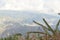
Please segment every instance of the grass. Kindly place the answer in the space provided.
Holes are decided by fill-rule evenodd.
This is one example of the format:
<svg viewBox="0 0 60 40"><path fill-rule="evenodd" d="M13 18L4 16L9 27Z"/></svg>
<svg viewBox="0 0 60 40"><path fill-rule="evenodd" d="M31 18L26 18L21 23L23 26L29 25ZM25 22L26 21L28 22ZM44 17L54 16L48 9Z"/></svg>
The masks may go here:
<svg viewBox="0 0 60 40"><path fill-rule="evenodd" d="M21 39L22 34L20 32L19 34L15 34L6 38L0 38L0 40L19 40L20 37Z"/></svg>
<svg viewBox="0 0 60 40"><path fill-rule="evenodd" d="M33 21L35 23L38 25L42 26L43 30L45 31L46 34L47 34L47 36L49 36L47 37L48 38L48 40L51 39L51 40L60 40L59 37L60 37L60 32L58 28L60 22L60 20L57 22L57 24L56 24L56 29L54 30L51 28L51 26L48 24L48 22L43 18L43 20L46 25L45 27L43 24L38 23L39 22ZM52 33L52 35L51 34L49 34L49 31ZM46 26L47 26L47 27ZM49 38L48 37L49 37Z"/></svg>

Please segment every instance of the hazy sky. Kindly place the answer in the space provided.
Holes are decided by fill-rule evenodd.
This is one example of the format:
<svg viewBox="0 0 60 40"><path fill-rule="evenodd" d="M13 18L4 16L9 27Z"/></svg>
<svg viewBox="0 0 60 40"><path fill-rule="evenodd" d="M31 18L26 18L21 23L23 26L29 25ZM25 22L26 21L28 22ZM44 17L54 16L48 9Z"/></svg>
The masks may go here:
<svg viewBox="0 0 60 40"><path fill-rule="evenodd" d="M60 0L0 0L0 10L17 10L21 11L22 10L26 10L37 11L45 13L51 13L49 14L55 13L53 14L60 12Z"/></svg>
<svg viewBox="0 0 60 40"><path fill-rule="evenodd" d="M60 12L60 0L0 0L0 10L17 10L17 11L25 11L26 10L26 11L33 11L34 12L34 11L37 11L41 13L54 14L54 15ZM22 13L13 13L14 12L10 13L9 11L8 13L5 13L6 12L3 13L0 11L1 13L0 13L0 24L3 24L5 21L12 21L13 22L17 21L18 22L24 21L25 19L26 21L29 20L28 22L30 22L30 19L33 21L32 19L37 18L39 20L40 17L40 14L38 18L38 15L35 16L35 15L34 16L30 13L30 15L24 14L24 15ZM55 16L54 17L52 16L50 20L50 15L48 19L49 19L49 22L51 24L54 25L57 19L57 18L55 18ZM4 27L2 26L2 27L0 27L0 33L6 30L5 30L8 26L7 26L8 24L6 26L4 25ZM24 22L25 23L25 25L28 25L28 26L36 26L37 25L32 23L32 24L26 23ZM52 24L52 21L54 21L54 23ZM17 20L16 19L13 19L17 17ZM11 18L11 17L14 17L14 18ZM2 18L1 16L3 16ZM39 23L40 21L38 21ZM45 17L43 16L45 18ZM18 17L20 17L18 18ZM33 18L31 19L31 18ZM26 19L28 19L26 20ZM23 16L22 15L23 15ZM46 16L46 15L45 16ZM21 17L20 16L21 16ZM47 16L48 17L48 16ZM55 21L54 20L55 20ZM11 24L12 24L12 23ZM1 25L0 25L1 26Z"/></svg>

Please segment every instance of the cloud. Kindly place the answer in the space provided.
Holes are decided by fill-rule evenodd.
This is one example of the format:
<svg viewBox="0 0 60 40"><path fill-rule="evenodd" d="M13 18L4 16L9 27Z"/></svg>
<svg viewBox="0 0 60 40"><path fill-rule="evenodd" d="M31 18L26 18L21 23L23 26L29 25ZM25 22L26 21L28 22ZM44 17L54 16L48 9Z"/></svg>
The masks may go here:
<svg viewBox="0 0 60 40"><path fill-rule="evenodd" d="M30 23L26 23L22 25L27 26L33 27L38 26L40 26L34 23L30 24L28 24Z"/></svg>
<svg viewBox="0 0 60 40"><path fill-rule="evenodd" d="M5 6L6 2L5 0L0 0L0 8L4 6Z"/></svg>
<svg viewBox="0 0 60 40"><path fill-rule="evenodd" d="M17 21L16 18L13 18L9 16L2 16L4 17L0 17L0 34L1 34L7 29L8 25L13 25L13 21L14 22L16 22L17 24L17 22L19 23L24 20L20 18L17 18ZM8 23L11 22L12 22L12 23ZM6 23L8 24L5 24Z"/></svg>
<svg viewBox="0 0 60 40"><path fill-rule="evenodd" d="M2 16L4 17L0 17L0 24L2 24L7 21L17 22L21 22L25 19L21 18L15 18L8 16ZM17 19L17 20L16 21L16 19Z"/></svg>
<svg viewBox="0 0 60 40"><path fill-rule="evenodd" d="M57 12L55 13L59 12L60 8L59 3L60 5L60 1L58 0L48 0L50 1L45 1L44 7L46 8L44 9L49 9L48 12L50 11L51 12Z"/></svg>
<svg viewBox="0 0 60 40"><path fill-rule="evenodd" d="M51 13L49 14L56 13L60 12L60 5L59 7L60 3L60 0L1 0L0 7L1 5L2 6L1 8L0 9L1 10L32 10L41 12L46 13ZM3 6L2 5L5 5Z"/></svg>

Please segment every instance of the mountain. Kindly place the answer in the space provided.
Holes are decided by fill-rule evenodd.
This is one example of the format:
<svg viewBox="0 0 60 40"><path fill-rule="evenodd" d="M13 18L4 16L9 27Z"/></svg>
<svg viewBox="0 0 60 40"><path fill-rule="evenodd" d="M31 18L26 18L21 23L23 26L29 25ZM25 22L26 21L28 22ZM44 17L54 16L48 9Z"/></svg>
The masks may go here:
<svg viewBox="0 0 60 40"><path fill-rule="evenodd" d="M31 11L16 11L6 10L2 10L4 11L0 11L0 15L1 13L0 18L0 29L1 29L0 33L0 37L6 37L6 36L18 33L22 33L24 35L27 33L25 32L34 31L44 31L41 29L43 28L39 26L34 23L33 24L33 20L34 20L44 25L45 25L42 19L45 18L47 21L52 27L52 28L56 28L53 26L55 26L57 22L60 18L60 16L56 15L51 15L37 12Z"/></svg>
<svg viewBox="0 0 60 40"><path fill-rule="evenodd" d="M22 36L26 35L27 32L35 31L39 31L43 29L39 29L39 27L37 26L33 27L29 26L20 26L22 25L18 26L15 24L11 26L10 25L7 27L10 27L6 29L1 35L1 37L5 37L11 35L18 33L20 33L24 35Z"/></svg>

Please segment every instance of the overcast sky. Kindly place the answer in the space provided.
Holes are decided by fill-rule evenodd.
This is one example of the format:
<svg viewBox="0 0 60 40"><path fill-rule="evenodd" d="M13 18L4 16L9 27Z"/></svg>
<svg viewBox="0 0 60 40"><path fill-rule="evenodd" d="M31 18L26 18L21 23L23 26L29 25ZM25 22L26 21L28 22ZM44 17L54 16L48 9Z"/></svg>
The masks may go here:
<svg viewBox="0 0 60 40"><path fill-rule="evenodd" d="M50 14L55 13L53 14L60 12L60 0L0 0L0 10L17 10L21 11L22 10L26 10L37 11L45 13L50 13L48 14L52 13Z"/></svg>
<svg viewBox="0 0 60 40"><path fill-rule="evenodd" d="M37 11L41 13L54 14L54 15L60 12L60 0L0 0L0 10L17 10L17 11L25 11L26 10L26 11ZM16 13L16 14L14 13L12 14L12 13L6 13L4 12L4 13L0 13L0 24L3 24L3 22L5 22L5 21L11 21L12 20L12 22L17 21L20 22L25 20L28 19L30 21L30 17L32 17L31 15L28 15L27 14L20 17L19 17L20 16L20 14L22 15L21 13ZM54 20L58 20L54 18L55 16L54 17L51 17L51 20L49 15L49 22L50 24L54 25L55 22L57 21L54 21ZM0 27L0 34L1 32L5 31L6 28L9 27L6 25L7 27L5 27L5 24L4 27ZM37 25L32 23L33 24L25 23L25 25L28 25L28 26L36 26ZM19 17L19 18L17 18L17 20L13 18L11 18L12 15L13 17L17 16L17 17ZM39 20L40 17L36 17ZM52 24L52 21L54 21L54 23ZM4 15L8 15L8 16L4 16ZM33 17L34 20L35 16ZM1 17L1 16L4 16L4 17ZM39 23L40 21L38 21ZM38 16L38 15L35 15ZM15 15L14 14L15 14ZM11 15L11 16L10 16ZM19 16L18 15L19 15ZM46 16L46 15L45 15ZM43 17L44 17L44 16ZM29 19L28 18L29 18ZM54 18L54 19L53 19ZM31 19L32 20L32 19ZM12 24L12 23L11 24ZM0 26L1 26L1 25Z"/></svg>

